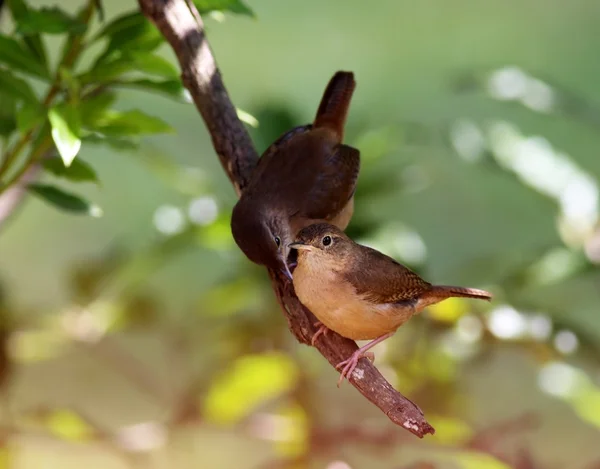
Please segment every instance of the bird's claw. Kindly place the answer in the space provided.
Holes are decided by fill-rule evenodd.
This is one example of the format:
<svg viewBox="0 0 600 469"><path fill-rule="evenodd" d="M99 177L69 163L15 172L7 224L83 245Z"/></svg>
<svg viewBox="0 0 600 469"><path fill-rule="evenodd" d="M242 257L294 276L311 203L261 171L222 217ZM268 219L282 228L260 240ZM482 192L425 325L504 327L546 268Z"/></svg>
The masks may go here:
<svg viewBox="0 0 600 469"><path fill-rule="evenodd" d="M320 322L316 322L315 324L314 322L314 327L318 327L318 328L317 332L313 335L311 342L311 346L315 346L316 340L321 333L322 335L327 336L329 330L325 325Z"/></svg>
<svg viewBox="0 0 600 469"><path fill-rule="evenodd" d="M362 352L361 350L357 350L347 359L341 362L336 365L336 369L343 367L342 371L338 380L337 387L339 388L342 383L344 378L349 379L361 358L366 358L372 362L374 361L375 356L373 352Z"/></svg>

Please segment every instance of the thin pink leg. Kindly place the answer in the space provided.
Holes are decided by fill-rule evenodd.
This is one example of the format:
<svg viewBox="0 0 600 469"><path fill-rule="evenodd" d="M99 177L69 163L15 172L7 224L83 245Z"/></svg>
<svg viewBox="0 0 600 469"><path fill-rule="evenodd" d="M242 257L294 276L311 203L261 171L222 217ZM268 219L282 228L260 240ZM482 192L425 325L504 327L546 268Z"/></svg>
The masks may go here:
<svg viewBox="0 0 600 469"><path fill-rule="evenodd" d="M317 339L319 335L323 334L325 337L329 331L329 330L325 325L318 321L314 324L314 326L319 328L312 338L311 343L312 346L315 346L316 340Z"/></svg>
<svg viewBox="0 0 600 469"><path fill-rule="evenodd" d="M356 367L360 359L364 357L367 358L374 358L374 354L371 352L366 352L371 348L381 342L392 336L396 332L390 332L368 343L356 351L347 359L336 365L336 369L343 367L337 386L339 387L345 378L349 378Z"/></svg>

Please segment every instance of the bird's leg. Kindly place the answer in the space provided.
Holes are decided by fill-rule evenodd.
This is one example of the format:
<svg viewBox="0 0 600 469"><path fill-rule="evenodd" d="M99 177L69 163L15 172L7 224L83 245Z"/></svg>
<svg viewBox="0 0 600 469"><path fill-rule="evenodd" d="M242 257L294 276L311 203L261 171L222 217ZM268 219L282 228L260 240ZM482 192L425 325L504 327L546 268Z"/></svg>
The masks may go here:
<svg viewBox="0 0 600 469"><path fill-rule="evenodd" d="M313 324L313 326L318 328L317 332L313 336L311 343L312 346L315 346L316 340L318 336L322 334L326 337L330 329L326 326L318 321ZM362 356L368 359L372 362L374 362L375 356L373 352L364 352Z"/></svg>
<svg viewBox="0 0 600 469"><path fill-rule="evenodd" d="M323 324L318 321L313 324L313 325L318 328L317 332L313 335L311 342L311 346L315 346L316 339L317 339L319 335L324 334L322 335L327 336L328 331L329 333L329 328L328 328Z"/></svg>
<svg viewBox="0 0 600 469"><path fill-rule="evenodd" d="M370 359L374 359L374 354L371 352L366 352L371 348L381 342L392 336L395 332L390 332L370 342L357 350L347 359L336 365L336 369L344 367L342 371L337 385L340 386L343 381L344 377L349 378L357 365L359 360L364 357Z"/></svg>

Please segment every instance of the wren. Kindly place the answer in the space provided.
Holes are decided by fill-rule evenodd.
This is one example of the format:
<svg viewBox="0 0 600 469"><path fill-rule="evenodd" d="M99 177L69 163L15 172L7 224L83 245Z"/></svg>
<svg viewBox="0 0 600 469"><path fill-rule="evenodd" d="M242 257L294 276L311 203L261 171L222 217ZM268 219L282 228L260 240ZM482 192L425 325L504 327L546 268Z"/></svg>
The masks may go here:
<svg viewBox="0 0 600 469"><path fill-rule="evenodd" d="M361 357L374 358L369 349L393 335L400 326L427 307L452 297L466 297L491 301L492 295L486 291L462 287L433 285L422 279L418 274L379 251L356 243L337 227L325 222L306 227L299 232L290 247L298 251L297 266L293 273L293 284L297 297L318 318L320 326L312 340L313 346L318 336L332 330L344 337L355 340L372 340L368 344L358 349L353 355L335 366L342 369L338 384L351 375Z"/></svg>
<svg viewBox="0 0 600 469"><path fill-rule="evenodd" d="M339 71L331 79L324 93L312 124L296 128L283 135L263 153L253 173L250 181L233 210L231 222L232 234L238 246L252 262L283 272L291 280L291 273L288 265L289 245L298 231L304 227L320 221L331 223L342 230L346 228L352 216L354 207L353 198L359 172L360 158L358 150L342 143L345 124L352 96L356 85L353 73Z"/></svg>

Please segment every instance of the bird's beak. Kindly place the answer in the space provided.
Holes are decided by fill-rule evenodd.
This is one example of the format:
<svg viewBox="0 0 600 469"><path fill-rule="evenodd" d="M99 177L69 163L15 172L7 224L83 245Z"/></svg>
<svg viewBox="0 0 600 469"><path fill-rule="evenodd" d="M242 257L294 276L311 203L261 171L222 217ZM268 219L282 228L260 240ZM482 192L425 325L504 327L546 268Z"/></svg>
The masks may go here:
<svg viewBox="0 0 600 469"><path fill-rule="evenodd" d="M287 264L288 263L284 261L284 268L281 269L281 271L285 276L289 278L290 281L293 281L293 277L291 272Z"/></svg>
<svg viewBox="0 0 600 469"><path fill-rule="evenodd" d="M289 254L289 247L288 249L284 249L284 253L280 253L279 260L282 266L280 270L290 281L293 281L293 277L287 262L288 252Z"/></svg>
<svg viewBox="0 0 600 469"><path fill-rule="evenodd" d="M288 245L289 248L300 250L305 250L309 251L313 250L313 247L310 245L305 244L300 242L295 242Z"/></svg>

